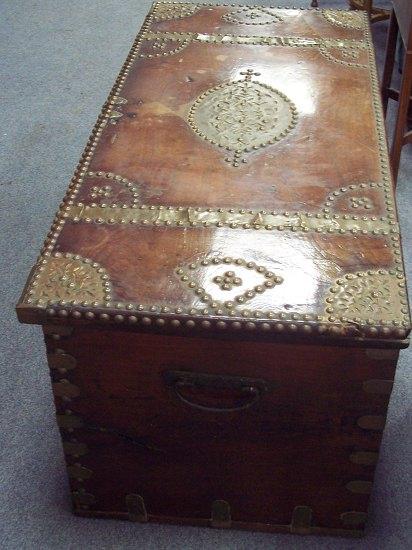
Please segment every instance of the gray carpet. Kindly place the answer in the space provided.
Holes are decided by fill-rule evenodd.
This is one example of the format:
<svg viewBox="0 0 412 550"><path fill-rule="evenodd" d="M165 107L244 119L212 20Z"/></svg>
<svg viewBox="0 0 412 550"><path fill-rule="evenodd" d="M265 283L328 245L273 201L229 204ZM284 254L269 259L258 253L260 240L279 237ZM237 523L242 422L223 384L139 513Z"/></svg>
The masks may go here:
<svg viewBox="0 0 412 550"><path fill-rule="evenodd" d="M126 523L75 518L71 514L62 451L55 423L49 381L40 329L33 326L18 326L13 309L31 267L102 104L148 8L151 0L0 0L1 51L0 75L2 107L0 111L1 213L1 241L0 264L2 297L1 328L1 392L0 547L6 549L126 549L139 547L146 549L247 549L279 548L302 549L404 549L412 547L411 478L411 353L404 350L399 366L373 492L367 536L361 541L327 538L301 538L289 536ZM408 271L411 282L412 196L412 147L404 149L398 189L398 198ZM384 47L386 23L373 27L380 60ZM320 1L323 6L344 6L344 2ZM311 0L294 0L296 6L307 6ZM277 0L276 5L286 6L288 2Z"/></svg>

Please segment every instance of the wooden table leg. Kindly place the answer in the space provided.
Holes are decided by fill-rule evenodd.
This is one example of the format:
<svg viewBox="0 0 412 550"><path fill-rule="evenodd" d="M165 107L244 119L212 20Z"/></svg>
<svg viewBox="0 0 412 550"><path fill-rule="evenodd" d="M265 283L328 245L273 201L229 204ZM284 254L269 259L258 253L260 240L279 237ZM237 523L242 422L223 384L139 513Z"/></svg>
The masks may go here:
<svg viewBox="0 0 412 550"><path fill-rule="evenodd" d="M402 148L405 143L409 141L408 136L405 132L408 114L408 110L410 101L410 96L412 88L412 54L407 52L405 55L403 69L401 86L399 94L399 105L393 142L391 150L391 161L394 180L396 185L396 182L398 173Z"/></svg>
<svg viewBox="0 0 412 550"><path fill-rule="evenodd" d="M385 117L386 114L389 96L389 89L391 84L395 60L397 40L399 28L396 16L394 10L392 10L390 20L386 44L384 68L383 72L381 89L383 106Z"/></svg>
<svg viewBox="0 0 412 550"><path fill-rule="evenodd" d="M348 0L349 6L352 9L361 10L365 10L368 12L371 23L373 23L384 20L389 18L390 14L389 10L373 6L373 0Z"/></svg>

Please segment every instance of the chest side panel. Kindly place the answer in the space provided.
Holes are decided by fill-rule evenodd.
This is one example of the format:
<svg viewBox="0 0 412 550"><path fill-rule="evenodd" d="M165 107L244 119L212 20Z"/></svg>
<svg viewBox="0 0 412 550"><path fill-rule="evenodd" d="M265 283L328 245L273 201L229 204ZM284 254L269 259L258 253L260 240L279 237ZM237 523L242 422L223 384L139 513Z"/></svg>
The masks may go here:
<svg viewBox="0 0 412 550"><path fill-rule="evenodd" d="M79 510L127 516L126 495L137 494L143 498L149 516L208 522L213 501L222 500L230 503L232 522L288 526L297 505L312 508L316 528L346 529L344 513L357 511L364 520L397 357L397 351L374 352L360 349L241 343L157 336L118 332L85 330L57 342L50 336L46 337L59 421L65 446L75 504ZM93 502L83 503L80 494L93 494Z"/></svg>

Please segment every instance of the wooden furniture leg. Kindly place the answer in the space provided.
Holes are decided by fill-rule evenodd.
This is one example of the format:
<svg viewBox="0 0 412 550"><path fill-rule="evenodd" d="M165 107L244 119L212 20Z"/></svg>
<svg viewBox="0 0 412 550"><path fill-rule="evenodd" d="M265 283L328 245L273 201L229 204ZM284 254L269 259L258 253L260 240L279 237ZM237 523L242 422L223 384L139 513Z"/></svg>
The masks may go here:
<svg viewBox="0 0 412 550"><path fill-rule="evenodd" d="M363 10L367 11L371 23L373 23L384 20L389 18L390 11L383 8L373 6L373 0L347 0L349 4L350 9L359 10Z"/></svg>
<svg viewBox="0 0 412 550"><path fill-rule="evenodd" d="M399 29L397 19L394 11L392 11L389 26L387 38L385 58L381 89L383 106L385 116L386 116L388 101L390 96L389 89L390 89L395 61L397 40Z"/></svg>
<svg viewBox="0 0 412 550"><path fill-rule="evenodd" d="M372 0L364 0L364 7L365 11L369 14L368 15L370 19L372 12Z"/></svg>
<svg viewBox="0 0 412 550"><path fill-rule="evenodd" d="M405 129L407 121L410 98L412 87L412 52L406 52L403 67L402 80L399 95L399 105L393 141L391 151L392 168L394 180L396 182L399 169L400 158L403 145L411 141L411 132L405 133Z"/></svg>

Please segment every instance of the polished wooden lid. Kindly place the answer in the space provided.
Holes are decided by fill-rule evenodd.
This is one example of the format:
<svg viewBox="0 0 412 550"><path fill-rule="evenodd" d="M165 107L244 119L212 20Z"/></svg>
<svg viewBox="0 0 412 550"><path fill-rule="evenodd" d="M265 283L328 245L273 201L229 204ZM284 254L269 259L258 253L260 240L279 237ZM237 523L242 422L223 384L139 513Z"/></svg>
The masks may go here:
<svg viewBox="0 0 412 550"><path fill-rule="evenodd" d="M104 106L17 309L22 322L102 323L182 334L225 334L312 339L332 339L338 341L405 341L410 327L399 235L372 42L366 17L360 13L330 10L304 10L167 2L154 4Z"/></svg>

